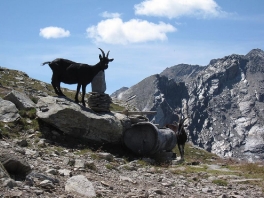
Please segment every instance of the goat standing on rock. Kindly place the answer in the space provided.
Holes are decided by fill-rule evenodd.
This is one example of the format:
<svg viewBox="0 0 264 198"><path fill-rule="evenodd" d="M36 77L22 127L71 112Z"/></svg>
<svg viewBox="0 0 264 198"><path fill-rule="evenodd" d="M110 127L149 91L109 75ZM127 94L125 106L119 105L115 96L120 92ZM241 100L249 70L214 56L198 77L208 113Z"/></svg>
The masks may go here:
<svg viewBox="0 0 264 198"><path fill-rule="evenodd" d="M84 107L85 105L84 98L86 91L86 87L100 71L103 71L108 68L108 63L113 61L115 59L110 59L108 58L109 52L109 50L106 56L105 55L104 51L99 48L99 50L101 50L102 54L98 55L100 60L96 65L92 66L87 64L77 63L66 59L58 58L54 60L51 62L45 62L41 65L49 64L50 67L53 72L52 79L51 83L54 89L56 94L59 96L65 96L62 92L60 88L60 83L62 82L68 84L78 84L77 87L75 98L75 102L79 104L78 95L81 87L82 85L82 103Z"/></svg>
<svg viewBox="0 0 264 198"><path fill-rule="evenodd" d="M187 140L187 135L184 128L184 121L188 118L182 118L184 119L180 119L179 123L174 122L173 124L166 124L165 127L168 128L169 128L175 132L177 139L178 148L181 156L181 160L184 160L184 150L185 144Z"/></svg>

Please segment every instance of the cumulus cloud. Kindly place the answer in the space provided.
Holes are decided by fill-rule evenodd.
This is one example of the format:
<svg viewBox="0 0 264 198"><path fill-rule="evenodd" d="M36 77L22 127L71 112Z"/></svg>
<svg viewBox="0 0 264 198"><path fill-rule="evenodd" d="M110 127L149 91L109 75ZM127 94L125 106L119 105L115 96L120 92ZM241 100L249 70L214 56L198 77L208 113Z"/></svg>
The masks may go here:
<svg viewBox="0 0 264 198"><path fill-rule="evenodd" d="M40 31L39 35L47 39L53 38L57 38L68 37L70 36L70 31L63 29L64 28L49 26L51 27L45 27L47 28L40 29Z"/></svg>
<svg viewBox="0 0 264 198"><path fill-rule="evenodd" d="M106 11L102 13L101 12L101 16L105 18L118 18L122 15L121 14L117 13L110 13Z"/></svg>
<svg viewBox="0 0 264 198"><path fill-rule="evenodd" d="M145 0L139 4L134 5L135 10L135 14L139 15L156 16L162 17L175 18L183 16L187 16L204 17L202 18L211 17L221 17L227 14L223 11L221 9L214 0L161 0L163 1L157 0Z"/></svg>
<svg viewBox="0 0 264 198"><path fill-rule="evenodd" d="M132 19L124 23L121 18L114 18L105 20L99 22L96 26L92 26L86 29L87 35L88 37L93 39L97 42L103 42L111 44L120 44L137 43L158 40L166 40L167 38L166 34L170 32L175 32L176 28L172 25L161 22L157 24L153 23L143 20L136 19Z"/></svg>

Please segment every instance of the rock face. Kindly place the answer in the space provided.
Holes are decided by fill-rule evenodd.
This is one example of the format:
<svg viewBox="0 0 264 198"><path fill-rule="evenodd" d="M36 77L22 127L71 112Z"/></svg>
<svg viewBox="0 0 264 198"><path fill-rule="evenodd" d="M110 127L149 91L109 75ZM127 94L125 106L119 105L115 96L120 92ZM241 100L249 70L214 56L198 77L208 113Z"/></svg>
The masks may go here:
<svg viewBox="0 0 264 198"><path fill-rule="evenodd" d="M39 100L37 104L37 114L39 118L55 127L66 134L76 137L82 138L87 140L91 140L99 142L120 143L122 135L122 132L126 129L127 123L129 126L129 121L125 115L120 114L106 113L102 114L98 114L87 108L85 108L73 102L66 98L50 97L44 97Z"/></svg>
<svg viewBox="0 0 264 198"><path fill-rule="evenodd" d="M130 101L134 105L142 111L147 111L151 110L159 112L155 116L149 118L154 122L162 126L166 123L170 123L178 119L176 114L182 114L189 117L187 130L191 141L195 144L221 156L227 156L247 159L252 161L264 159L264 73L264 52L259 49L251 50L247 55L231 55L223 58L211 60L208 66L202 67L197 65L193 66L181 64L164 70L160 75L151 76L147 78L123 92L119 93L116 98L123 100L127 100L131 96L136 95L135 99Z"/></svg>
<svg viewBox="0 0 264 198"><path fill-rule="evenodd" d="M163 127L166 123L172 123L176 119L178 119L177 115L177 111L182 107L182 100L188 98L188 92L186 87L183 82L177 84L174 80L170 80L166 77L158 75L153 75L143 80L139 83L133 86L125 91L118 94L117 98L124 101L128 101L132 106L136 106L139 110L144 111L157 111L157 114L154 116L149 116L150 121L158 124Z"/></svg>

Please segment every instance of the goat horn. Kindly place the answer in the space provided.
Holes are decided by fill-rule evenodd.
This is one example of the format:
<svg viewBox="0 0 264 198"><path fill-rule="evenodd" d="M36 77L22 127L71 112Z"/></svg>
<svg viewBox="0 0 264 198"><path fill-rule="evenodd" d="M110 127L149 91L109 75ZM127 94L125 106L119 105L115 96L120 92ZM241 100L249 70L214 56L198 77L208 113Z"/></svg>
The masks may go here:
<svg viewBox="0 0 264 198"><path fill-rule="evenodd" d="M106 58L107 57L108 59L108 57L110 50L109 52L108 50Z"/></svg>
<svg viewBox="0 0 264 198"><path fill-rule="evenodd" d="M103 50L100 48L99 49L102 53L102 54L105 59L105 54Z"/></svg>
<svg viewBox="0 0 264 198"><path fill-rule="evenodd" d="M188 119L188 117L185 118L182 119L182 121L181 119L179 123L182 124L183 124L186 119Z"/></svg>

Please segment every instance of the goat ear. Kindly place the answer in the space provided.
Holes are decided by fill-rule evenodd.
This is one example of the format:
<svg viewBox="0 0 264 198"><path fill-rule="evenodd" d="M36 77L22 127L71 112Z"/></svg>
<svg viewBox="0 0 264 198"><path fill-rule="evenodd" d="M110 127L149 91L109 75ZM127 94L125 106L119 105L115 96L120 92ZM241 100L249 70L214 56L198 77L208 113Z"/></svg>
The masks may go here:
<svg viewBox="0 0 264 198"><path fill-rule="evenodd" d="M101 61L102 57L101 54L99 54L99 58Z"/></svg>
<svg viewBox="0 0 264 198"><path fill-rule="evenodd" d="M109 62L111 62L115 59L109 59Z"/></svg>

